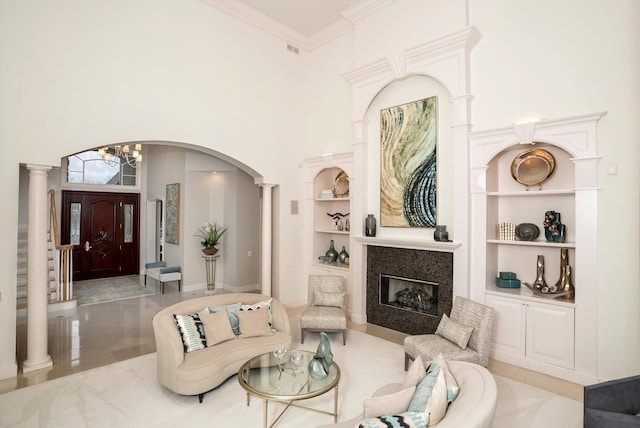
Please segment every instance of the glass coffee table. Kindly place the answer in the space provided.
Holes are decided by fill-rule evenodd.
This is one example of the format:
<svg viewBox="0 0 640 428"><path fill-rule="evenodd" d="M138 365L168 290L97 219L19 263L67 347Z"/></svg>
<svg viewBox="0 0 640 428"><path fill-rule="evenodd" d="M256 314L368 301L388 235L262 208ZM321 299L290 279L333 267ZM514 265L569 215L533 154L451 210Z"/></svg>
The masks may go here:
<svg viewBox="0 0 640 428"><path fill-rule="evenodd" d="M246 362L240 369L238 373L238 380L240 384L247 392L247 405L250 405L250 395L264 399L264 428L273 427L290 407L296 407L334 416L334 423L337 422L338 386L340 378L340 370L335 361L331 365L328 376L321 380L315 380L309 375L308 364L315 354L314 352L295 350L288 350L286 355L279 362L273 353L266 353L255 357ZM301 405L296 402L322 395L334 389L334 399L333 412L318 409ZM270 425L268 425L268 405L269 401L284 403L286 406ZM294 353L300 353L303 358L298 368L293 365L291 357Z"/></svg>

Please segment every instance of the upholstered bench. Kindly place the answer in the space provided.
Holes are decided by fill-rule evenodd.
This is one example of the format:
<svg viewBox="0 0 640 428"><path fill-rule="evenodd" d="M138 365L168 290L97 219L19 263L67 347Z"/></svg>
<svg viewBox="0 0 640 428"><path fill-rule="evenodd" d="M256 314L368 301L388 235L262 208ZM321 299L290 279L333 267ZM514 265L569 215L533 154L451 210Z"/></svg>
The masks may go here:
<svg viewBox="0 0 640 428"><path fill-rule="evenodd" d="M161 286L161 293L164 294L164 286L165 282L178 281L178 291L181 291L181 280L182 278L180 266L175 266L167 267L165 261L145 263L145 275L144 282L145 288L147 283L147 276L148 276L160 282Z"/></svg>

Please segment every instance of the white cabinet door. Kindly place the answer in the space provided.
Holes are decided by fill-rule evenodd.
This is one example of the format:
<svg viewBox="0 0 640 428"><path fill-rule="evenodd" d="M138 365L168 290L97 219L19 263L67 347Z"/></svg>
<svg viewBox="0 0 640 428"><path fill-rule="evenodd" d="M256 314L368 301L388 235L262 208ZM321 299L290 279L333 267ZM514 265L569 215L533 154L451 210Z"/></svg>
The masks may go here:
<svg viewBox="0 0 640 428"><path fill-rule="evenodd" d="M571 369L574 367L575 334L574 330L575 318L573 308L493 295L486 294L486 305L495 309L492 342L492 347L494 351L508 354Z"/></svg>
<svg viewBox="0 0 640 428"><path fill-rule="evenodd" d="M519 300L507 298L503 298L492 295L486 295L486 302L487 306L494 308L494 315L492 339L492 346L495 351L508 353L520 356L525 356L525 324L526 320L524 306Z"/></svg>
<svg viewBox="0 0 640 428"><path fill-rule="evenodd" d="M574 340L575 336L574 329L574 308L539 303L527 302L526 307L527 318L526 323L526 357L532 359L571 369L574 369L574 351L575 347Z"/></svg>

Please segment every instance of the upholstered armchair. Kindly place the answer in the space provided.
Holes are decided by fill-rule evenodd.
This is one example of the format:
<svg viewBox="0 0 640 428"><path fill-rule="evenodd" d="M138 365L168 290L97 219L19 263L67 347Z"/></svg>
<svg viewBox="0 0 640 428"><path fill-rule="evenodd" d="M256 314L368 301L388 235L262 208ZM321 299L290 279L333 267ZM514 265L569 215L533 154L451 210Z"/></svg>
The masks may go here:
<svg viewBox="0 0 640 428"><path fill-rule="evenodd" d="M591 385L584 386L584 428L597 428L614 427L618 428L635 427L640 427L640 392L640 375Z"/></svg>
<svg viewBox="0 0 640 428"><path fill-rule="evenodd" d="M343 345L347 343L345 335L346 327L344 277L339 275L310 275L308 285L308 306L300 316L301 340L303 344L306 332L338 332L342 333Z"/></svg>
<svg viewBox="0 0 640 428"><path fill-rule="evenodd" d="M484 305L457 295L453 303L450 317L444 315L434 334L407 336L404 341L405 357L405 371L408 367L410 362L420 355L423 361L431 361L441 352L446 360L468 361L486 367L488 363L493 325L494 309Z"/></svg>

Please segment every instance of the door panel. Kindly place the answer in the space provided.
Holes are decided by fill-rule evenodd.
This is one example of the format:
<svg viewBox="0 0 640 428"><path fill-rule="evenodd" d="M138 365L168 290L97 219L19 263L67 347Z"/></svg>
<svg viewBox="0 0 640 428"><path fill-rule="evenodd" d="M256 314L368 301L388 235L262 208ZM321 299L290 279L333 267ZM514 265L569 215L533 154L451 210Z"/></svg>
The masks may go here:
<svg viewBox="0 0 640 428"><path fill-rule="evenodd" d="M139 195L102 192L90 192L62 191L62 228L63 240L74 244L73 259L73 280L81 280L133 274L139 273L139 212Z"/></svg>

